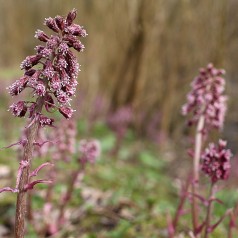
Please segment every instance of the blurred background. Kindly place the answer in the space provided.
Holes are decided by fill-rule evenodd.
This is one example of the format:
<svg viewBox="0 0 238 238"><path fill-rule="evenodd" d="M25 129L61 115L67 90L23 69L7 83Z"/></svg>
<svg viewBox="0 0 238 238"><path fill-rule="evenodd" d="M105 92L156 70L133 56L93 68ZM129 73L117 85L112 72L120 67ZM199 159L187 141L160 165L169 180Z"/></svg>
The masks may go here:
<svg viewBox="0 0 238 238"><path fill-rule="evenodd" d="M117 160L109 161L109 157L92 173L104 171L120 168L118 173L125 177L125 182L117 186L120 192L117 198L121 198L121 193L128 198L138 195L138 201L143 200L143 191L136 192L141 181L133 180L132 176L139 176L143 168L148 168L148 177L142 179L143 183L148 178L148 191L158 186L157 181L163 176L159 171L165 167L168 174L162 177L164 181L172 182L167 178L170 174L174 181L185 174L184 168L190 167L190 162L181 168L181 160L175 161L182 156L187 161L186 152L189 132L184 119L181 115L181 106L186 100L186 95L190 88L190 82L198 73L199 68L213 62L215 67L226 69L227 93L229 97L229 104L223 136L236 154L238 138L236 132L238 127L237 104L238 75L237 71L238 53L238 0L232 0L113 0L34 0L8 1L0 0L0 92L1 102L0 117L2 126L0 133L2 146L20 135L20 119L11 119L11 115L6 111L11 99L4 88L21 75L19 67L22 60L28 55L34 54L34 48L38 43L34 36L36 29L46 30L43 24L45 16L66 15L73 7L78 10L77 22L87 30L88 36L82 40L85 45L85 51L78 56L81 67L77 97L74 101L74 105L77 110L78 129L80 136L97 137L102 143L106 152L112 151L106 157L117 154ZM169 191L155 191L145 199L146 209L150 210L153 205L158 206L158 213L171 206L168 197L174 197L175 189L173 186ZM149 231L154 225L148 224L137 229L147 231L141 236L132 233L110 233L109 237L155 237ZM101 177L102 189L106 190L116 184L117 176L106 171L108 177ZM122 232L136 226L119 219L112 226ZM117 130L115 126L115 118L122 118L125 133ZM138 170L123 172L130 163L136 163ZM159 205L159 193L166 197ZM164 227L166 222L160 219L156 214L156 218ZM4 152L2 161L7 160L8 152ZM91 185L95 184L98 175L92 181L88 180ZM126 187L128 180L132 180L131 187ZM133 156L139 158L137 162L133 161ZM146 219L147 213L142 219L143 223ZM153 169L157 169L158 175ZM102 237L108 237L103 233Z"/></svg>
<svg viewBox="0 0 238 238"><path fill-rule="evenodd" d="M85 0L72 1L50 0L38 0L8 1L0 0L0 42L1 46L0 57L0 68L4 71L11 67L11 72L19 69L19 63L28 55L33 54L33 49L38 41L33 37L36 29L43 29L42 23L45 17L61 14L65 15L68 10L74 7L78 9L78 22L86 28L89 35L84 42L86 48L79 58L82 72L79 77L79 94L87 99L80 103L80 110L84 115L89 114L92 107L88 105L97 97L103 97L113 110L126 105L131 105L137 115L135 127L139 130L146 130L149 121L157 117L156 133L163 134L163 137L169 137L180 136L184 124L180 114L181 105L185 100L185 95L189 89L189 83L198 74L198 69L212 61L217 68L221 67L226 69L227 91L230 97L228 119L225 126L235 126L238 122L233 116L236 110L237 58L236 50L238 46L237 41L238 34L236 24L238 4L236 0L225 1L221 0L202 0L198 1L186 0L151 0L147 1L139 0L122 0L118 1L112 0L101 1Z"/></svg>

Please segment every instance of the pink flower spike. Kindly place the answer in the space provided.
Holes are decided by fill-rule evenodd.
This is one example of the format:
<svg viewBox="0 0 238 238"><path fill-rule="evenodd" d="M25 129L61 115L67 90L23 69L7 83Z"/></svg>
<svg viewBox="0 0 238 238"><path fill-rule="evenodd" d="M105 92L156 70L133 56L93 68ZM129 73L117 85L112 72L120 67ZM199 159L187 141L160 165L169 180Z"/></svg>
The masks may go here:
<svg viewBox="0 0 238 238"><path fill-rule="evenodd" d="M34 177L32 176L37 176L38 172L43 168L46 166L51 165L49 166L54 166L54 164L47 162L45 163L44 163L34 170L29 176L29 178Z"/></svg>
<svg viewBox="0 0 238 238"><path fill-rule="evenodd" d="M16 188L5 187L1 189L0 188L0 193L5 192L10 192L17 193L20 191Z"/></svg>
<svg viewBox="0 0 238 238"><path fill-rule="evenodd" d="M201 116L205 116L205 124L204 128L205 132L206 132L212 128L221 129L223 128L224 120L226 112L227 106L227 97L224 93L225 89L225 80L222 76L224 70L216 69L211 63L205 68L201 69L199 75L195 77L191 85L191 90L187 96L187 102L182 107L182 114L185 116L189 114L191 115L188 121L188 126L196 124Z"/></svg>
<svg viewBox="0 0 238 238"><path fill-rule="evenodd" d="M215 143L210 143L203 153L201 157L201 170L211 178L211 182L214 183L218 181L219 180L226 180L228 179L230 174L231 164L230 159L231 161L232 154L230 150L226 148L226 142L221 140L220 139L218 145L213 144Z"/></svg>
<svg viewBox="0 0 238 238"><path fill-rule="evenodd" d="M30 184L25 185L24 189L25 191L30 190L31 190L35 187L34 186L40 183L50 184L53 182L50 180L44 180L40 179L42 180L38 180L28 183Z"/></svg>

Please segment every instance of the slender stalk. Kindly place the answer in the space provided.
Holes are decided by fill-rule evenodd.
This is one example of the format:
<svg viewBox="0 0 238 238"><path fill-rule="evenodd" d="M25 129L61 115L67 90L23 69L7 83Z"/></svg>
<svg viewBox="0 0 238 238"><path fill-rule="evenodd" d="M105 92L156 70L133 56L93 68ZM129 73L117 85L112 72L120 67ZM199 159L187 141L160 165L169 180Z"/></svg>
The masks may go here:
<svg viewBox="0 0 238 238"><path fill-rule="evenodd" d="M182 192L179 204L176 211L175 216L173 220L173 224L174 232L175 233L178 222L181 215L182 209L183 211L184 204L186 200L187 196L187 193L189 188L191 176L191 174L189 174L188 179L187 177L186 183L182 191Z"/></svg>
<svg viewBox="0 0 238 238"><path fill-rule="evenodd" d="M209 230L211 222L212 208L212 198L214 197L215 191L215 185L213 182L211 185L209 199L209 203L208 205L206 218L205 229L204 238L208 238L209 237L210 229Z"/></svg>
<svg viewBox="0 0 238 238"><path fill-rule="evenodd" d="M33 123L32 123L30 127L26 129L27 142L24 148L23 156L23 160L29 163L29 165L24 168L20 177L19 188L19 192L17 198L16 208L15 223L15 237L18 238L22 238L24 237L25 229L25 218L27 210L27 192L24 187L28 184L30 167L31 166L31 162L33 151L34 143L39 125L38 121L37 120ZM36 113L40 113L42 109L44 102L44 97L39 97L39 98L36 103L36 107L35 111Z"/></svg>
<svg viewBox="0 0 238 238"><path fill-rule="evenodd" d="M197 126L195 138L195 144L193 164L193 177L192 190L192 194L195 194L196 194L198 189L199 183L199 167L201 154L202 142L202 131L204 127L205 117L202 115L199 119ZM198 206L196 197L193 195L192 200L192 211L193 227L194 235L198 225L198 216L199 218L198 210ZM195 237L197 237L196 234Z"/></svg>
<svg viewBox="0 0 238 238"><path fill-rule="evenodd" d="M228 236L226 237L231 238L233 237L232 230L233 226L232 228L232 213L230 216L230 219L228 231Z"/></svg>
<svg viewBox="0 0 238 238"><path fill-rule="evenodd" d="M70 200L71 200L75 185L76 182L79 176L81 175L81 179L84 176L85 164L82 163L82 167L78 170L73 173L68 185L67 191L64 197L60 206L60 210L58 219L58 223L59 225L63 222L65 210L65 208Z"/></svg>

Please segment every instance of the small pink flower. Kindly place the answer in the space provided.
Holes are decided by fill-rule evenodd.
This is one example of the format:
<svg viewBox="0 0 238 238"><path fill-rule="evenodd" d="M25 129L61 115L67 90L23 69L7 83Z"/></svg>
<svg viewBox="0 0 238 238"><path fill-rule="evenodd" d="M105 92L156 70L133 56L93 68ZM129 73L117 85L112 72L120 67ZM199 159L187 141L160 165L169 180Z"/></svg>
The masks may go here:
<svg viewBox="0 0 238 238"><path fill-rule="evenodd" d="M24 117L27 111L27 107L24 101L20 101L16 103L14 103L10 106L10 110L14 116L20 117Z"/></svg>
<svg viewBox="0 0 238 238"><path fill-rule="evenodd" d="M55 19L54 19L51 17L47 18L45 20L45 25L49 27L49 28L57 33L58 33L60 29L58 27L56 23Z"/></svg>
<svg viewBox="0 0 238 238"><path fill-rule="evenodd" d="M73 114L74 110L69 107L65 107L63 106L59 108L59 112L67 119L71 118Z"/></svg>
<svg viewBox="0 0 238 238"><path fill-rule="evenodd" d="M35 38L39 39L40 41L47 42L49 38L43 31L39 30L38 29L35 33Z"/></svg>
<svg viewBox="0 0 238 238"><path fill-rule="evenodd" d="M54 121L54 119L46 117L47 116L39 115L39 123L41 127L48 126L52 126Z"/></svg>

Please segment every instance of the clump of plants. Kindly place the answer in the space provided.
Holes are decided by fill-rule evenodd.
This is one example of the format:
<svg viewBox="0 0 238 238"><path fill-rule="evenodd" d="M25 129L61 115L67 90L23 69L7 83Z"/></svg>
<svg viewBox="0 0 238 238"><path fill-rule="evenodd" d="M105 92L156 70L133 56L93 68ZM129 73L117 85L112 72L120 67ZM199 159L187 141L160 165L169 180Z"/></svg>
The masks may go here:
<svg viewBox="0 0 238 238"><path fill-rule="evenodd" d="M170 238L175 237L178 224L185 210L184 206L187 199L191 204L191 211L192 229L190 233L190 237L202 237L207 238L223 220L226 217L232 215L232 210L227 210L223 216L217 221L213 219L213 204L218 203L222 204L222 201L216 198L216 192L220 180L226 180L229 178L231 165L230 161L232 157L232 153L227 147L227 142L221 139L216 143L211 143L205 148L207 143L210 139L211 130L216 130L220 131L223 128L225 115L227 108L227 97L224 93L225 89L225 80L223 77L225 71L221 69L216 69L211 63L205 68L200 69L200 73L193 81L191 85L191 90L187 96L187 103L182 108L183 115L188 116L188 126L192 127L195 126L194 135L194 148L190 149L189 154L193 161L193 166L192 173L188 177L187 183L183 188L180 197L180 201L176 212L173 219L169 221L168 231ZM200 179L203 174L208 176L209 197L203 196L203 189L201 185ZM227 228L230 238L232 233L231 230L233 226ZM205 214L201 212L205 206Z"/></svg>
<svg viewBox="0 0 238 238"><path fill-rule="evenodd" d="M14 188L6 187L1 189L0 192L4 192L9 191L17 194L16 212L15 221L15 237L19 238L24 237L25 231L25 219L27 211L27 205L29 201L27 196L30 192L37 184L41 183L52 184L54 181L50 179L33 179L43 168L52 164L52 162L46 162L34 169L33 155L35 148L40 147L49 142L55 143L55 141L44 141L40 143L37 140L37 135L39 131L46 127L51 127L55 131L54 120L49 115L58 111L61 114L67 119L71 118L74 111L70 104L72 97L76 94L77 79L79 71L79 64L73 49L80 53L84 50L84 46L79 39L87 36L85 29L79 25L74 23L77 14L75 8L65 17L60 16L46 18L44 24L53 32L50 36L41 30L37 30L35 36L42 44L36 46L34 55L29 56L22 62L20 67L24 72L23 76L8 87L10 95L15 97L24 92L24 100L19 101L12 104L9 109L14 116L26 118L26 124L23 139L13 145L21 145L22 151L20 158L16 179L16 185ZM63 218L63 209L61 209L62 216Z"/></svg>

